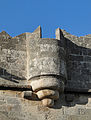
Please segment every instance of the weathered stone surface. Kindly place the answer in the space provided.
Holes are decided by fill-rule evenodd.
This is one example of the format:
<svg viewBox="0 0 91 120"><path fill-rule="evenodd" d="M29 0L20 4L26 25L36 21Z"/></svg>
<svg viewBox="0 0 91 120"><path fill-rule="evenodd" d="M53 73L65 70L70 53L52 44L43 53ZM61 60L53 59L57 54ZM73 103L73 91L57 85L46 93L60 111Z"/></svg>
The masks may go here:
<svg viewBox="0 0 91 120"><path fill-rule="evenodd" d="M32 83L30 84L32 87L33 91L37 91L43 89L48 88L56 90L57 89L58 91L61 87L61 85L64 86L62 85L64 84L60 84L60 80L55 78L47 77L48 78L43 78L38 80L34 80L30 82Z"/></svg>
<svg viewBox="0 0 91 120"><path fill-rule="evenodd" d="M56 100L59 98L59 92L54 90L46 89L42 90L41 90L36 93L39 99L48 98L50 98Z"/></svg>
<svg viewBox="0 0 91 120"><path fill-rule="evenodd" d="M54 103L54 100L52 99L46 98L42 100L42 102L43 106L48 107L53 107Z"/></svg>
<svg viewBox="0 0 91 120"><path fill-rule="evenodd" d="M58 40L62 40L63 38L63 34L60 28L57 28L55 33L57 41Z"/></svg>
<svg viewBox="0 0 91 120"><path fill-rule="evenodd" d="M64 48L62 46L61 41L53 39L31 39L31 41L28 37L27 39L29 40L29 51L28 53L29 57L28 55L29 63L29 79L33 79L31 78L34 77L43 75L47 76L48 75L60 75L58 76L62 75L65 79L66 77L66 67L65 52Z"/></svg>
<svg viewBox="0 0 91 120"><path fill-rule="evenodd" d="M69 101L69 103L65 101L65 95L67 96L67 94L66 94L60 95L59 100L58 99L55 105L54 103L54 108L52 108L44 107L40 101L34 101L22 98L23 97L16 96L15 98L14 94L14 90L13 93L11 90L11 93L6 91L6 95L7 94L6 96L3 90L1 95L1 90L0 92L0 101L5 101L1 104L0 105L0 120L30 120L28 119L35 120L67 120L72 118L74 120L73 118L76 118L78 120L84 119L86 120L90 120L91 116L90 117L91 111L91 95L81 94L74 94L74 98L73 101ZM16 93L19 94L19 93L20 92ZM70 96L72 95L70 94L69 94Z"/></svg>
<svg viewBox="0 0 91 120"><path fill-rule="evenodd" d="M91 44L90 46L91 41L91 37L88 36L90 35L79 37L77 37L70 34L65 31L63 31L63 32L65 38L66 46L67 64L66 62L67 68L67 74L68 78L67 82L66 87L65 89L70 91L87 92L91 90L91 84L90 86L91 80L91 60L90 56L91 50Z"/></svg>
<svg viewBox="0 0 91 120"><path fill-rule="evenodd" d="M91 90L91 35L88 35L80 37L75 36L70 34L63 30L57 29L56 32L56 39L46 38L42 38L41 28L40 26L32 33L24 33L13 38L4 31L0 32L0 120L90 120L91 118L91 94L90 96ZM65 85L65 91L63 94L64 87ZM38 97L43 100L41 102ZM58 100L54 100L54 98L57 99Z"/></svg>

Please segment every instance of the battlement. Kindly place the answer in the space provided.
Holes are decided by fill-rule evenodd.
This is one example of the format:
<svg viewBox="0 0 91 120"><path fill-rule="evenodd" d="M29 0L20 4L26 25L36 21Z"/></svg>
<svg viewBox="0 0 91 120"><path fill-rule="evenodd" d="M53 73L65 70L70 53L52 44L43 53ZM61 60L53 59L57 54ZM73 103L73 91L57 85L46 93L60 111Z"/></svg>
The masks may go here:
<svg viewBox="0 0 91 120"><path fill-rule="evenodd" d="M90 120L91 107L91 35L88 35L80 37L75 36L70 34L65 31L60 29L61 28L56 29L55 36L57 37L53 38L42 38L42 31L40 26L32 33L27 32L17 36L12 37L4 31L0 32L0 119L7 120L30 120L28 119L35 120L35 119L42 120Z"/></svg>
<svg viewBox="0 0 91 120"><path fill-rule="evenodd" d="M9 35L4 31L3 30L0 34L0 72L0 84L28 84L29 79L33 78L35 76L45 75L47 74L60 75L61 73L61 77L67 80L67 84L66 89L75 90L75 89L80 91L82 88L82 91L86 90L86 91L91 89L90 87L91 71L91 35L87 35L82 37L78 37L70 34L65 31L58 28L55 33L56 37L55 39L47 38L42 38L42 31L40 26L32 33L24 33L20 35L13 37ZM58 65L60 60L62 64L61 67L56 66L55 65L54 64ZM35 69L37 68L36 75L35 73ZM54 66L49 65L53 63ZM58 71L59 67L60 68L60 69L59 73ZM75 87L71 88L73 84L74 86ZM49 67L49 68L45 65L47 65L51 67ZM80 79L83 79L83 83L82 85L82 80ZM56 72L54 69L58 70ZM53 67L55 66L55 68L53 69Z"/></svg>

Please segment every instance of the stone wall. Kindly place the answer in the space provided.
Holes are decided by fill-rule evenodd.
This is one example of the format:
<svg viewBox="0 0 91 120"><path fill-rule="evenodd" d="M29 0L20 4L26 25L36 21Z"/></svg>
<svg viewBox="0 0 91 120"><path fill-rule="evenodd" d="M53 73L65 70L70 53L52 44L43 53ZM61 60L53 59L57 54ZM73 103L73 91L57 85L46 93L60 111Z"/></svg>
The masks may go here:
<svg viewBox="0 0 91 120"><path fill-rule="evenodd" d="M1 89L0 94L0 120L90 120L91 118L91 95L85 94L78 94L80 93L72 94L64 94L60 95L60 99L56 101L55 106L52 108L50 108L42 106L41 101L37 101L25 99L21 96L23 96L23 93L20 91L14 91L6 90L8 91L3 90L3 92Z"/></svg>
<svg viewBox="0 0 91 120"><path fill-rule="evenodd" d="M26 44L26 35L25 33L21 35L17 36L13 38L9 36L6 32L5 33L4 31L0 33L0 83L3 82L1 83L8 84L12 84L19 83L22 81L20 80L25 80L27 77L27 71L26 67L27 61Z"/></svg>
<svg viewBox="0 0 91 120"><path fill-rule="evenodd" d="M83 92L87 92L91 91L91 35L87 35L82 37L78 37L70 34L64 31L63 31L66 43L67 59L66 58L67 62L67 73L68 77L67 84L66 88L71 90L69 91L76 91Z"/></svg>
<svg viewBox="0 0 91 120"><path fill-rule="evenodd" d="M32 33L24 33L18 36L12 38L4 31L0 33L0 120L90 120L91 118L91 35L80 37L75 36L70 34L63 30L62 31L58 28L56 31L56 39L42 38L41 28L40 26ZM43 100L39 99L38 92L43 90L52 91L54 93L58 92L58 94L48 94L51 92L44 93L44 99L49 100L53 100L55 104L52 104L50 108L43 106ZM33 87L39 87L37 90ZM61 90L62 86L64 91ZM54 99L55 95L57 99ZM65 85L65 89L64 87L63 83ZM31 82L34 81L35 83Z"/></svg>

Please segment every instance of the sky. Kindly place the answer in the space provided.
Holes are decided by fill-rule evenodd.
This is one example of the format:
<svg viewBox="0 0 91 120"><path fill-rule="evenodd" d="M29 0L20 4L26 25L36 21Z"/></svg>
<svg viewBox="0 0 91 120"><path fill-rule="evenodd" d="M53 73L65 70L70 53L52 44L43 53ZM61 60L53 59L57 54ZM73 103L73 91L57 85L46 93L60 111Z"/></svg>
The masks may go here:
<svg viewBox="0 0 91 120"><path fill-rule="evenodd" d="M63 29L72 34L77 36L81 36L89 34L91 34L91 0L0 0L0 32L4 30L5 31L11 35L13 37L22 33L27 32L32 32L40 25L42 28L42 37L45 38L55 38L55 31L58 27L61 29Z"/></svg>

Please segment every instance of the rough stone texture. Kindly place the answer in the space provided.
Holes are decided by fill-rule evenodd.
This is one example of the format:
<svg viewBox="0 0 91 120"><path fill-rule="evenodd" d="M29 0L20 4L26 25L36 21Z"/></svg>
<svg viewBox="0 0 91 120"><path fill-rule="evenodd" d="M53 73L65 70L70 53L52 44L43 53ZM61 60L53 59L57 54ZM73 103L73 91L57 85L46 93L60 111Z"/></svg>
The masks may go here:
<svg viewBox="0 0 91 120"><path fill-rule="evenodd" d="M26 67L27 61L26 57L27 59L26 48L26 35L25 33L20 35L13 38L9 37L5 37L9 35L5 32L1 32L0 35L0 84L2 83L6 84L10 84L14 83L12 84L20 83L24 83L24 81L27 77L27 71Z"/></svg>
<svg viewBox="0 0 91 120"><path fill-rule="evenodd" d="M59 97L59 92L54 90L46 89L42 90L41 90L36 93L39 99L42 99L46 97L51 98L55 100L57 100Z"/></svg>
<svg viewBox="0 0 91 120"><path fill-rule="evenodd" d="M53 107L54 103L54 100L49 98L44 98L42 101L43 106L48 107Z"/></svg>
<svg viewBox="0 0 91 120"><path fill-rule="evenodd" d="M62 91L60 89L62 88L60 87L64 85L60 83L62 82L59 81L59 79L57 79L54 77L44 77L46 78L41 78L36 80L32 80L31 83L31 84L33 91L36 91L47 88L50 88L55 90L56 89Z"/></svg>
<svg viewBox="0 0 91 120"><path fill-rule="evenodd" d="M30 38L29 45L29 58L30 56L29 63L29 77L30 79L35 76L43 75L47 75L47 76L52 74L53 75L61 75L62 73L63 77L66 73L65 68L65 52L63 47L60 46L61 42L57 40L53 39L44 39L40 38L42 39L34 39L36 40L32 39L32 41ZM62 69L63 68L65 69Z"/></svg>
<svg viewBox="0 0 91 120"><path fill-rule="evenodd" d="M63 30L62 31L58 28L56 31L56 39L44 38L40 38L42 37L41 30L40 26L32 33L24 33L13 38L4 31L0 32L0 120L91 120L91 35L88 35L80 37L75 36L70 34ZM39 100L36 92L39 92L48 89L51 91L56 90L60 93L58 100L54 100L48 96L43 97L46 99ZM50 108L44 106L46 106L52 107ZM65 84L65 89L63 88ZM37 90L34 88L36 86Z"/></svg>
<svg viewBox="0 0 91 120"><path fill-rule="evenodd" d="M68 33L64 31L63 31L65 39L66 56L67 56L66 62L67 66L67 73L68 77L67 82L66 89L70 91L88 92L90 92L91 90L91 35L87 35L82 37L77 37Z"/></svg>
<svg viewBox="0 0 91 120"><path fill-rule="evenodd" d="M91 95L85 94L81 94L77 93L73 94L62 94L60 95L60 99L56 101L54 107L52 108L44 107L41 103L41 101L35 101L29 100L22 98L22 92L3 90L4 91L0 91L0 120L33 120L90 120L91 118ZM69 97L74 95L73 100L69 101Z"/></svg>

